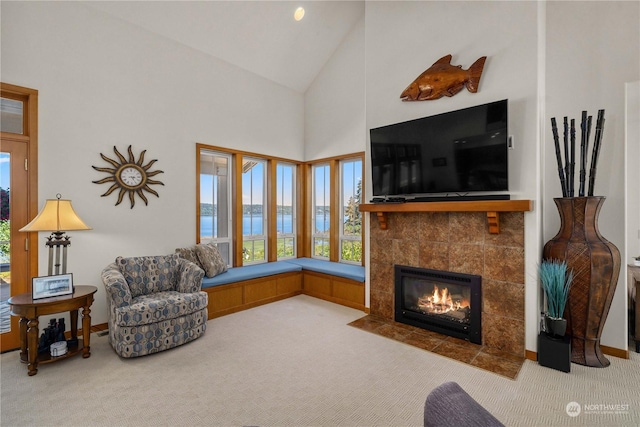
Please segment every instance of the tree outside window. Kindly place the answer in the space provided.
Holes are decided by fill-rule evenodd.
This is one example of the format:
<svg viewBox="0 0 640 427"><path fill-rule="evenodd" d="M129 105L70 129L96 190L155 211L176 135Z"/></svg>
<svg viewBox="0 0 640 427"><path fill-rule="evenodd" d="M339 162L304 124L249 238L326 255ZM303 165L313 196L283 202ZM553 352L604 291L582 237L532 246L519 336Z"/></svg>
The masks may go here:
<svg viewBox="0 0 640 427"><path fill-rule="evenodd" d="M361 263L362 257L362 215L359 208L362 198L362 161L359 159L349 159L341 162L341 212L340 249L340 260L346 262Z"/></svg>

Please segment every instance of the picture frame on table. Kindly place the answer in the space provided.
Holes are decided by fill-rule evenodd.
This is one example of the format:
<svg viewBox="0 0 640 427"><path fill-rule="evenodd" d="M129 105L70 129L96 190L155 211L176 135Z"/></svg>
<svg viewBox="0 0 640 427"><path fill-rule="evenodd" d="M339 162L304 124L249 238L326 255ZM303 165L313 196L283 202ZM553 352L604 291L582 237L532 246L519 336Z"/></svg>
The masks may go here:
<svg viewBox="0 0 640 427"><path fill-rule="evenodd" d="M32 299L34 300L73 294L73 277L72 273L48 276L34 277L32 280Z"/></svg>

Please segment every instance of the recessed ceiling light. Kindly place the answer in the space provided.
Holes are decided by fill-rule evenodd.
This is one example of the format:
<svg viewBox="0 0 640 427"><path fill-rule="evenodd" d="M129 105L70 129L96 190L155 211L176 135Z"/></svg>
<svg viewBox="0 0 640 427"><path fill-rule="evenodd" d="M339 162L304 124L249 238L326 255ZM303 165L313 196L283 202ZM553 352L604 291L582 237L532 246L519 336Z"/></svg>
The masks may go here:
<svg viewBox="0 0 640 427"><path fill-rule="evenodd" d="M298 21L302 20L305 14L305 10L303 7L299 7L295 10L294 14L294 18L297 22Z"/></svg>

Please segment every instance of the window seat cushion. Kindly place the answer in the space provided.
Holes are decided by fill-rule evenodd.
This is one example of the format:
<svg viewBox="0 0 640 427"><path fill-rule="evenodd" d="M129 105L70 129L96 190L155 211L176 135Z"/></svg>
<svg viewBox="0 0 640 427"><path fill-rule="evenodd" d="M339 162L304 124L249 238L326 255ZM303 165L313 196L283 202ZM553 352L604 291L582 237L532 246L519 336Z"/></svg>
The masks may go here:
<svg viewBox="0 0 640 427"><path fill-rule="evenodd" d="M350 279L360 282L365 282L365 268L362 266L355 265L309 258L297 258L295 259L288 259L285 262L301 266L303 270L307 270Z"/></svg>
<svg viewBox="0 0 640 427"><path fill-rule="evenodd" d="M225 272L210 278L204 277L202 281L202 289L211 287L248 280L256 278L291 272L301 271L302 267L298 265L283 261L278 261L259 264L230 268Z"/></svg>

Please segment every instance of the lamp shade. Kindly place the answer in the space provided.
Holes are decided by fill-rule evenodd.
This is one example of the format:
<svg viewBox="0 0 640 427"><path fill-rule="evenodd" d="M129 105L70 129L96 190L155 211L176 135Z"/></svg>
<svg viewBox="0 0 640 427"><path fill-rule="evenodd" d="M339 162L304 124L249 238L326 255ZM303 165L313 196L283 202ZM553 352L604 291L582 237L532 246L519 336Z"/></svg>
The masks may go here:
<svg viewBox="0 0 640 427"><path fill-rule="evenodd" d="M71 201L58 198L59 199L48 199L38 215L29 223L20 229L20 232L55 231L90 230L91 228L82 221L75 212L72 206Z"/></svg>

